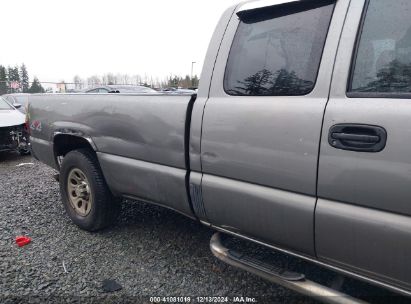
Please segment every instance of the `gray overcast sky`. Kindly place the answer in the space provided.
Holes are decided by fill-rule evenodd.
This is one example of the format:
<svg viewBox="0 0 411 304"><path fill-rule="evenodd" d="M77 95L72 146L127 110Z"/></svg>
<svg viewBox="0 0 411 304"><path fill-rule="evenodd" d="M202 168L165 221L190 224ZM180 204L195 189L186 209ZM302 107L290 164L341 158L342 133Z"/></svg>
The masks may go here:
<svg viewBox="0 0 411 304"><path fill-rule="evenodd" d="M37 75L41 81L72 81L73 76L77 74L84 78L94 75L101 75L108 72L157 76L164 77L171 73L181 75L190 74L192 60L197 62L193 72L199 75L210 38L221 15L226 8L241 1L239 0L120 0L112 1L102 0L98 1L82 0L36 0L2 0L1 23L8 28L2 31L2 47L0 53L0 64L5 66L26 63L31 78Z"/></svg>

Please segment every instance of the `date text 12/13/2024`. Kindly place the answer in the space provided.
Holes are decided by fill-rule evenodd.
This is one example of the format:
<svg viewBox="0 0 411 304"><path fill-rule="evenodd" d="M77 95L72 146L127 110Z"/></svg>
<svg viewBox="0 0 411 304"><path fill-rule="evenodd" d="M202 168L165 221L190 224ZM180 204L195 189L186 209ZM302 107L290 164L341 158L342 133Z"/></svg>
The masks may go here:
<svg viewBox="0 0 411 304"><path fill-rule="evenodd" d="M252 297L234 296L236 297L216 297L208 296L186 297L177 297L150 297L150 302L153 303L256 303L258 302L256 298Z"/></svg>

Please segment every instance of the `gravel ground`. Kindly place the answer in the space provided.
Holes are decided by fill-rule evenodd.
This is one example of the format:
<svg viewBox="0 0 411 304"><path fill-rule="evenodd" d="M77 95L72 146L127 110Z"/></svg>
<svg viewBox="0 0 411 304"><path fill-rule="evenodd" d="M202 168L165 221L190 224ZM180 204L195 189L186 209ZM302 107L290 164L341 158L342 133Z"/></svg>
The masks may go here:
<svg viewBox="0 0 411 304"><path fill-rule="evenodd" d="M54 171L31 158L2 153L0 157L0 303L30 302L37 303L52 302L115 302L119 303L130 302L137 303L150 302L150 297L191 296L191 303L198 296L227 296L231 301L234 296L254 297L258 303L317 303L312 300L222 263L213 257L209 249L209 241L213 231L172 211L142 203L124 201L118 223L113 227L97 233L89 233L81 230L69 220L60 201L58 185L53 178ZM121 290L106 294L101 287L104 279L114 280L122 286ZM32 243L24 247L18 248L13 240L19 235L26 235L32 238ZM347 285L354 291L371 290L371 294L378 295L380 291L355 282ZM317 269L298 261L291 261L297 267L308 267L308 272L316 273ZM277 259L289 264L289 259L277 254ZM321 272L320 281L332 275ZM18 167L19 163L34 163Z"/></svg>

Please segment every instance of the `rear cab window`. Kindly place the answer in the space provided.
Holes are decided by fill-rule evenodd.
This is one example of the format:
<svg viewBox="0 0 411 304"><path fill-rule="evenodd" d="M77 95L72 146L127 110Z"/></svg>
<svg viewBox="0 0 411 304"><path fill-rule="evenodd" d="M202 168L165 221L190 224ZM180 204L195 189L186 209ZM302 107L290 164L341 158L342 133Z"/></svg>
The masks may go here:
<svg viewBox="0 0 411 304"><path fill-rule="evenodd" d="M364 11L362 24L358 34L356 49L353 61L348 88L348 97L400 97L411 93L411 1L407 0L385 1L387 0L368 0Z"/></svg>
<svg viewBox="0 0 411 304"><path fill-rule="evenodd" d="M232 44L227 63L224 78L224 90L228 95L259 96L288 96L309 94L314 88L325 43L334 7L336 1L322 1L310 2L304 3L290 3L269 8L263 8L260 12L254 11L249 14L240 15L240 22Z"/></svg>

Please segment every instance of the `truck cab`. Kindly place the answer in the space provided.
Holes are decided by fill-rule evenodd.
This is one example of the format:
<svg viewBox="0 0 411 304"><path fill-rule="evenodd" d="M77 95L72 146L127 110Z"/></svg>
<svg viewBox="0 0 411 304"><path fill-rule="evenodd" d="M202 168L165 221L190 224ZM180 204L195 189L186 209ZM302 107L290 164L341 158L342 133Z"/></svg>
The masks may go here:
<svg viewBox="0 0 411 304"><path fill-rule="evenodd" d="M61 171L60 183L63 201L70 216L80 227L89 230L101 229L113 217L111 197L133 198L151 202L173 209L221 232L238 236L405 295L411 295L411 270L407 259L411 254L411 147L405 139L411 137L411 35L410 2L406 0L342 0L296 1L263 0L242 3L228 9L223 15L213 35L205 60L198 93L190 96L114 94L37 96L31 107L31 120L44 128L32 130L32 144L35 157ZM212 248L217 256L230 263L251 271L257 269L217 248L219 238L215 238ZM92 201L89 207L70 204L70 192L76 201L92 197L101 199L100 205ZM302 277L292 276L297 282Z"/></svg>

